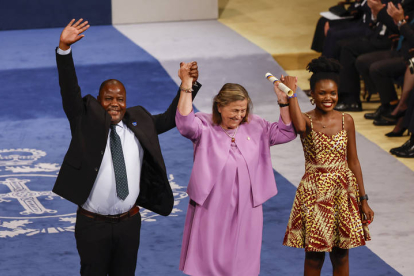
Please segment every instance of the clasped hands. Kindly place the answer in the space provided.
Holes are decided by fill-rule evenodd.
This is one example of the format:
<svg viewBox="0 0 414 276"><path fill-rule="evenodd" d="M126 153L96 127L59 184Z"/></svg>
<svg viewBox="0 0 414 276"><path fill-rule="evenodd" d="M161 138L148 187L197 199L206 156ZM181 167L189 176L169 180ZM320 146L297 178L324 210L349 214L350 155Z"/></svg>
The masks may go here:
<svg viewBox="0 0 414 276"><path fill-rule="evenodd" d="M182 82L182 85L188 85L193 84L197 81L199 74L198 69L198 65L196 61L191 62L187 63L181 62L180 64L180 68L178 71L178 75ZM192 87L188 87L186 88L190 88Z"/></svg>
<svg viewBox="0 0 414 276"><path fill-rule="evenodd" d="M294 93L296 93L297 83L297 77L293 76L285 76L282 74L280 78L280 82L281 82L291 89ZM287 103L288 101L288 97L286 93L279 89L278 84L278 82L275 82L274 85L274 90L277 96L279 104L280 103Z"/></svg>

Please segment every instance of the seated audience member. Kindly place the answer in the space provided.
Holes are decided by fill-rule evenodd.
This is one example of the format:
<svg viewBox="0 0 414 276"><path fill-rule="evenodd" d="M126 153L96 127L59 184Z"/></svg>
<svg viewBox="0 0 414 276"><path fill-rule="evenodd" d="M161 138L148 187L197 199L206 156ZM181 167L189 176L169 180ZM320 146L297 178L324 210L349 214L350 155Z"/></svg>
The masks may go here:
<svg viewBox="0 0 414 276"><path fill-rule="evenodd" d="M371 19L371 12L366 0L358 0L353 2L347 1L338 3L337 7L343 6L345 11L345 4L350 4L346 11L349 16L343 17L345 19L334 20L330 20L322 16L318 21L315 31L312 44L311 49L317 52L322 52L322 56L339 58L339 52L338 41L351 37L369 35L372 31L370 27ZM349 15L350 16L354 16L350 20Z"/></svg>
<svg viewBox="0 0 414 276"><path fill-rule="evenodd" d="M362 111L362 107L360 99L360 77L355 65L355 61L360 55L382 50L389 50L391 47L391 42L388 36L393 32L387 27L393 24L393 19L386 13L385 5L380 2L380 0L367 0L367 4L371 8L372 16L377 21L372 34L368 36L347 40L342 46L339 60L343 68L340 73L339 98L340 102L334 109L341 111Z"/></svg>
<svg viewBox="0 0 414 276"><path fill-rule="evenodd" d="M399 157L408 158L414 158L414 103L414 95L412 92L407 103L408 107L405 114L402 125L403 128L407 128L410 133L411 131L411 135L410 139L405 142L402 146L394 148L391 149L390 152L395 155Z"/></svg>
<svg viewBox="0 0 414 276"><path fill-rule="evenodd" d="M362 108L360 98L360 87L359 74L355 66L355 61L360 55L377 51L390 49L391 42L388 38L388 35L394 33L398 33L398 29L395 25L392 18L386 12L385 4L383 4L378 0L368 0L368 6L371 8L373 16L377 22L376 29L376 36L360 39L353 39L348 41L343 47L341 51L340 61L344 68L341 72L341 84L339 91L341 102L337 105L336 109L340 111L362 111ZM405 0L402 7L408 7L412 6L412 0Z"/></svg>
<svg viewBox="0 0 414 276"><path fill-rule="evenodd" d="M326 22L325 33L325 37L323 45L322 55L328 58L333 58L339 60L340 53L343 42L341 41L351 38L362 37L367 36L372 34L373 30L371 27L372 22L371 18L371 11L367 4L367 0L363 1L357 1L353 3L350 8L352 8L351 14L354 14L354 19L345 21L344 19L339 21L343 23L336 23L336 20Z"/></svg>
<svg viewBox="0 0 414 276"><path fill-rule="evenodd" d="M403 7L399 3L399 8L396 8L392 2L388 2L387 12L397 24L392 23L389 27L392 31L399 32L400 36L396 49L383 51L378 51L362 55L357 58L355 65L358 71L362 77L370 94L379 93L381 102L381 106L376 112L364 114L366 119L373 119L375 125L393 125L397 123L396 118L386 120L381 117L383 115L389 115L396 107L398 103L398 97L394 85L395 79L403 76L407 68L407 61L410 56L409 52L410 48L414 47L414 20L406 18L411 24L406 24ZM410 18L412 18L413 10L411 6L406 6L406 10L410 12Z"/></svg>
<svg viewBox="0 0 414 276"><path fill-rule="evenodd" d="M394 110L390 114L385 114L381 116L382 120L391 121L397 122L395 128L390 132L385 134L386 136L391 137L400 137L404 134L407 129L406 127L403 127L403 123L406 111L408 107L408 99L412 93L414 89L414 74L411 72L409 67L407 67L404 77L404 83L400 100L398 104Z"/></svg>

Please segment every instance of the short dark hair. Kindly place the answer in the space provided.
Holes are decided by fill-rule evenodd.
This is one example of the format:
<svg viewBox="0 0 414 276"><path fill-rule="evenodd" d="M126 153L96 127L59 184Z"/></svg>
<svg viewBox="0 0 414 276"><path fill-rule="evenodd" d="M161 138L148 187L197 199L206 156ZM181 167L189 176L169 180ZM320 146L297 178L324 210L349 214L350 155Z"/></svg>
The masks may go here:
<svg viewBox="0 0 414 276"><path fill-rule="evenodd" d="M248 121L249 114L252 108L252 102L250 98L246 89L242 86L238 84L230 83L226 83L221 89L218 94L214 97L213 101L212 112L212 120L215 125L220 125L222 121L221 115L218 110L218 106L222 107L226 106L232 102L239 101L247 100L247 107L246 114L241 123L249 122Z"/></svg>
<svg viewBox="0 0 414 276"><path fill-rule="evenodd" d="M106 85L111 84L116 85L120 84L124 89L126 91L125 87L122 82L116 79L110 79L103 81L100 86L99 91L99 95Z"/></svg>

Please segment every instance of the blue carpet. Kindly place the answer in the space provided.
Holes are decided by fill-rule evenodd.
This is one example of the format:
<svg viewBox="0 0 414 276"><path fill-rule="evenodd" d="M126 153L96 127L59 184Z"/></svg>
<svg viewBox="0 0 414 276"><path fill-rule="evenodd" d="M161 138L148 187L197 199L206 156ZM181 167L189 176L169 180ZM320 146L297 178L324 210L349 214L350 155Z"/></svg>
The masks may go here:
<svg viewBox="0 0 414 276"><path fill-rule="evenodd" d="M74 236L74 214L76 206L50 193L57 171L69 144L70 136L69 126L62 109L54 58L54 49L58 39L59 31L53 29L17 32L0 32L0 37L13 36L14 49L8 49L6 62L0 64L0 86L3 92L2 105L0 112L0 244L1 259L0 275L78 275L79 263ZM141 104L154 114L164 111L176 93L178 87L154 58L109 26L91 28L84 40L74 47L74 57L80 85L84 94L96 95L100 83L107 78L118 78L126 85L128 106ZM136 275L182 275L178 268L183 228L188 199L184 194L192 166L192 145L175 129L160 136L163 153L174 190L177 205L171 217L161 217L144 211L139 255ZM261 275L303 275L304 250L282 247L282 241L296 188L275 171L279 194L264 204L264 225ZM350 250L351 262L351 275L400 275L366 247ZM31 55L27 54L27 37L36 37L40 33L43 37L41 45L35 45ZM332 270L328 257L322 275L331 275ZM26 210L32 210L32 214L21 214ZM36 57L36 53L43 53L43 58ZM12 62L23 57L22 62ZM11 193L11 189L19 193Z"/></svg>

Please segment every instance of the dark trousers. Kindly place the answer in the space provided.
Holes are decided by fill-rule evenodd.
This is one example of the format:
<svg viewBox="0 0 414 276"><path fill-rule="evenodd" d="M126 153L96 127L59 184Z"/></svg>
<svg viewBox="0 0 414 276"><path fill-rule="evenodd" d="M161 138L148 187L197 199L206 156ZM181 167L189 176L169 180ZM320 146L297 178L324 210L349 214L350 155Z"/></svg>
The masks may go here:
<svg viewBox="0 0 414 276"><path fill-rule="evenodd" d="M328 30L323 47L322 55L328 58L333 58L339 60L340 56L340 52L342 47L342 43L340 43L341 40L366 36L372 33L372 30L367 26L362 23L362 21L350 21L337 26L332 27Z"/></svg>
<svg viewBox="0 0 414 276"><path fill-rule="evenodd" d="M348 103L360 103L360 78L359 73L356 68L355 63L356 59L361 55L381 50L385 50L390 48L390 43L388 39L384 40L364 38L358 38L356 39L348 40L342 47L340 57L340 62L343 68L341 69L340 74L339 99L341 102Z"/></svg>
<svg viewBox="0 0 414 276"><path fill-rule="evenodd" d="M349 22L353 22L348 19L336 20L329 20L324 17L320 17L317 23L314 34L313 39L311 46L311 49L318 52L322 52L324 47L325 38L324 29L325 24L329 21L330 28L340 26L346 27L346 26Z"/></svg>
<svg viewBox="0 0 414 276"><path fill-rule="evenodd" d="M78 213L75 229L75 235L78 251L81 261L81 269L80 274L83 276L89 275L98 276L134 276L135 274L140 237L141 217L139 213L131 217L120 222L114 223L102 221L97 221Z"/></svg>
<svg viewBox="0 0 414 276"><path fill-rule="evenodd" d="M388 104L392 101L399 100L394 86L394 82L398 77L402 77L404 74L407 66L405 60L399 52L393 51L378 51L371 53L362 55L357 58L355 65L358 71L361 75L370 94L379 93L381 102L383 104Z"/></svg>
<svg viewBox="0 0 414 276"><path fill-rule="evenodd" d="M407 107L406 113L403 120L403 127L408 129L412 134L413 136L414 130L414 91L411 91L411 93L409 98L407 101L408 109Z"/></svg>
<svg viewBox="0 0 414 276"><path fill-rule="evenodd" d="M318 52L322 52L325 38L324 31L324 27L325 25L329 20L324 17L320 17L317 23L314 34L313 39L311 46L311 49Z"/></svg>

